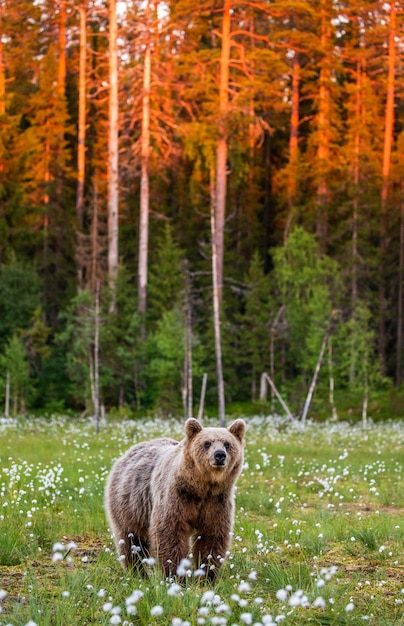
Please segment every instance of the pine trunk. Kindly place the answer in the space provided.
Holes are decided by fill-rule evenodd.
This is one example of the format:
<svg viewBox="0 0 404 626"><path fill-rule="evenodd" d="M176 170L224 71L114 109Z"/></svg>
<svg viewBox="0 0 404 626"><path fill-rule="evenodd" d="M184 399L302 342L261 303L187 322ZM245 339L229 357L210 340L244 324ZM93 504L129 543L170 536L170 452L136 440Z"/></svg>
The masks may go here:
<svg viewBox="0 0 404 626"><path fill-rule="evenodd" d="M396 50L396 4L394 0L391 4L390 15L389 43L388 64L387 93L385 116L385 124L382 177L381 204L381 211L380 264L382 275L380 280L379 301L379 350L381 366L384 375L386 372L387 348L386 327L386 313L387 309L386 278L383 268L386 261L388 226L388 218L387 205L391 158L393 136L394 114L395 76Z"/></svg>
<svg viewBox="0 0 404 626"><path fill-rule="evenodd" d="M217 286L218 292L219 306L221 305L223 284L224 242L224 232L227 185L227 125L230 49L230 26L231 22L230 13L232 4L232 0L224 0L222 29L220 71L219 108L219 134L217 146L216 177L215 242L216 254L217 258L216 262Z"/></svg>
<svg viewBox="0 0 404 626"><path fill-rule="evenodd" d="M138 263L138 310L142 320L142 334L145 338L145 316L147 308L148 257L149 219L149 164L150 142L150 92L151 70L151 56L149 22L149 15L150 7L148 3L146 11L147 31L147 39L144 60L143 89L142 114L141 145L141 171L140 204L139 242Z"/></svg>
<svg viewBox="0 0 404 626"><path fill-rule="evenodd" d="M83 225L84 209L85 160L86 119L86 50L87 46L86 37L86 11L85 2L78 8L80 16L80 42L79 63L78 124L77 170L76 208L76 212L78 228L82 229ZM79 268L79 275L82 275L82 268Z"/></svg>
<svg viewBox="0 0 404 626"><path fill-rule="evenodd" d="M317 152L318 166L317 207L317 235L322 248L327 238L328 230L328 222L327 207L329 192L327 181L327 172L329 161L329 127L330 97L329 88L330 76L329 61L327 53L329 46L330 26L327 14L324 6L321 10L321 40L322 64L320 69L319 86L318 141L318 148Z"/></svg>
<svg viewBox="0 0 404 626"><path fill-rule="evenodd" d="M109 117L109 143L108 147L109 159L108 184L108 277L112 295L110 309L111 313L116 310L116 284L118 269L118 247L119 209L118 204L119 200L118 181L118 69L117 46L117 31L116 0L109 0Z"/></svg>
<svg viewBox="0 0 404 626"><path fill-rule="evenodd" d="M299 55L295 51L292 74L292 91L291 114L291 124L289 140L289 155L288 192L288 214L284 232L284 243L286 243L290 230L293 219L293 214L297 185L298 146L299 109L300 97L300 66Z"/></svg>
<svg viewBox="0 0 404 626"><path fill-rule="evenodd" d="M396 386L399 387L402 381L402 363L403 341L403 291L404 269L404 179L401 185L401 201L400 224L400 234L399 243L400 247L399 256L398 281L398 300L397 323L396 372Z"/></svg>
<svg viewBox="0 0 404 626"><path fill-rule="evenodd" d="M59 0L59 48L58 71L58 86L59 92L62 98L66 97L65 96L66 68L66 0Z"/></svg>
<svg viewBox="0 0 404 626"><path fill-rule="evenodd" d="M2 24L3 18L3 5L4 4L0 3L0 115L4 115L6 111L5 100L5 65L3 55L3 47L2 34L3 28ZM0 172L3 168L1 162L0 164Z"/></svg>

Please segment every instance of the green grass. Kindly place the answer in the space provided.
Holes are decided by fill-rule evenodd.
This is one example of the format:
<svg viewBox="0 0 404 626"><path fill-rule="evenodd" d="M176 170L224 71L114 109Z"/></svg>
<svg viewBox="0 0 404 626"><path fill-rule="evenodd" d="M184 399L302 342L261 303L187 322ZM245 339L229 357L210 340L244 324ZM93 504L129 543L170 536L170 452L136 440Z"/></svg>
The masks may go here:
<svg viewBox="0 0 404 626"><path fill-rule="evenodd" d="M114 460L134 442L168 433L178 439L182 437L181 420L118 421L104 426L96 437L92 424L67 418L0 421L0 591L0 625L25 626L30 620L40 626L75 626L82 624L186 625L203 624L361 624L368 622L378 625L404 624L404 498L403 473L404 421L380 423L365 430L346 424L308 424L304 431L279 419L249 417L245 466L238 483L236 519L231 553L213 589L190 575L186 585L176 588L153 567L148 578L139 578L124 571L117 560L103 511L104 482ZM64 543L60 561L54 561L54 543Z"/></svg>

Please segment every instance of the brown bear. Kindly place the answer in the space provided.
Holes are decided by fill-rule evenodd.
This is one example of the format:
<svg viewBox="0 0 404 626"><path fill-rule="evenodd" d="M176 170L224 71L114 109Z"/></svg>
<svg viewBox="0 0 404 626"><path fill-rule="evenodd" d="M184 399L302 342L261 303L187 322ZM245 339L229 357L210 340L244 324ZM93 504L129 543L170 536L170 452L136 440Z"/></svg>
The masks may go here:
<svg viewBox="0 0 404 626"><path fill-rule="evenodd" d="M227 428L203 428L196 419L190 418L185 423L185 438L180 442L167 438L157 439L135 445L115 463L107 482L105 506L108 519L121 559L126 566L138 568L143 559L151 556L156 558L167 575L175 575L179 564L192 550L195 567L206 572L207 579L214 579L229 549L234 515L234 485L242 469L245 423L241 418L235 421Z"/></svg>

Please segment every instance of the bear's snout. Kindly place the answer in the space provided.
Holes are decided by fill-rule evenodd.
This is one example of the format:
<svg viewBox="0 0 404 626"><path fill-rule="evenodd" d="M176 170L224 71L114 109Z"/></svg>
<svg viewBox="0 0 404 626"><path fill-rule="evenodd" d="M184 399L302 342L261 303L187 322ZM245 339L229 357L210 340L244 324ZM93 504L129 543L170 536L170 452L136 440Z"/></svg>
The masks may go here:
<svg viewBox="0 0 404 626"><path fill-rule="evenodd" d="M220 465L224 465L227 455L225 451L226 450L216 450L214 453L214 458L215 464Z"/></svg>

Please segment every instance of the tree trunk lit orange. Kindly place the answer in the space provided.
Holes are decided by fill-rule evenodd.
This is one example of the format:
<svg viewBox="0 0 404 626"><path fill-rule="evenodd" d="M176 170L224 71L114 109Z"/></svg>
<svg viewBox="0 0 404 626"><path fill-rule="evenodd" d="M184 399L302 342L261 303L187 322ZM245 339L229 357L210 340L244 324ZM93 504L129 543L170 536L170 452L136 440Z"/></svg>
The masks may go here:
<svg viewBox="0 0 404 626"><path fill-rule="evenodd" d="M222 299L223 277L224 237L225 212L226 206L227 178L227 127L229 72L230 54L230 22L231 24L230 12L232 4L232 0L224 0L222 28L220 71L219 114L219 134L217 148L216 179L216 200L215 223L215 240L216 248L217 280L219 299L220 303Z"/></svg>

